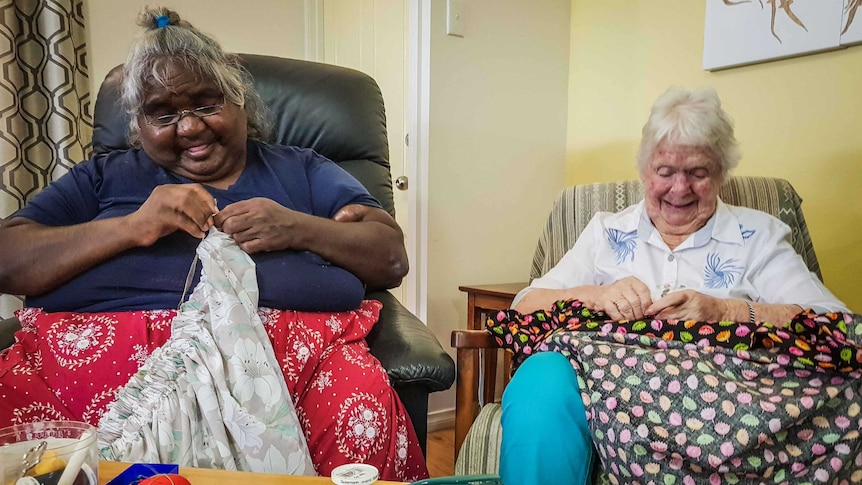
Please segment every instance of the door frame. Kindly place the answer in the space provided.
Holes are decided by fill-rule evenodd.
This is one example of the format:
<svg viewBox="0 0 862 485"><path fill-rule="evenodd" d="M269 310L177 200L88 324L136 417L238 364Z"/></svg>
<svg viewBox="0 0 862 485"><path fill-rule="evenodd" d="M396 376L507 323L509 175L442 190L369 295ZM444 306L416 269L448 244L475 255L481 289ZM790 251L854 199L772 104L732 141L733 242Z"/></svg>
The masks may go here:
<svg viewBox="0 0 862 485"><path fill-rule="evenodd" d="M431 4L431 0L405 0L409 2L408 23L408 101L405 105L408 112L408 123L409 143L407 148L408 166L408 176L414 189L408 193L408 205L407 252L413 268L407 276L406 307L427 324L428 298L428 190L430 102Z"/></svg>
<svg viewBox="0 0 862 485"><path fill-rule="evenodd" d="M428 263L427 238L428 228L428 192L430 84L431 4L432 0L404 0L408 5L407 27L408 31L407 56L408 86L405 107L407 114L407 146L405 151L407 159L407 175L409 183L407 198L408 227L403 228L410 269L402 284L404 306L427 325L428 299L427 291L428 279L427 275ZM304 0L305 50L306 60L322 62L324 58L324 39L323 24L324 0Z"/></svg>

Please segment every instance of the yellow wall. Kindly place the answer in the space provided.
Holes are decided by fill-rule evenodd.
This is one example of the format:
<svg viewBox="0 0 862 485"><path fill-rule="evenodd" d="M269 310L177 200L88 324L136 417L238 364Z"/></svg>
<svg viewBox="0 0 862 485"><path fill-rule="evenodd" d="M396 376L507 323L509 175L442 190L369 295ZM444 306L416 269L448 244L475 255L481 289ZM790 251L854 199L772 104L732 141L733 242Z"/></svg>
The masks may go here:
<svg viewBox="0 0 862 485"><path fill-rule="evenodd" d="M857 283L862 273L862 204L855 194L862 188L862 93L859 81L862 77L862 46L715 72L701 70L705 2L688 0L643 0L619 2L592 0L572 0L570 65L566 179L571 184L637 177L634 158L641 128L653 101L670 85L696 86L711 85L717 89L726 109L735 120L743 157L736 174L746 175L780 176L790 181L804 199L804 211L827 286L853 310L862 313L862 291Z"/></svg>
<svg viewBox="0 0 862 485"><path fill-rule="evenodd" d="M233 0L188 0L169 2L161 2L150 0L87 0L85 4L87 24L87 43L92 99L110 69L125 61L132 42L144 30L135 24L138 15L145 6L168 6L199 29L213 36L227 51L300 58L304 56L306 34L304 24L304 0L245 0L239 4Z"/></svg>

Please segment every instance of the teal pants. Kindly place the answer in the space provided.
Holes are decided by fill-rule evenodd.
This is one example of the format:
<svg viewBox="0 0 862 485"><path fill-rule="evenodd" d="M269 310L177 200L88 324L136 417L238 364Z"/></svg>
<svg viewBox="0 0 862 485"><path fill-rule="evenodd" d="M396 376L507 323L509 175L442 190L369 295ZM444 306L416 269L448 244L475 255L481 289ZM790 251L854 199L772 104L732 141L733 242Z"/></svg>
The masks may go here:
<svg viewBox="0 0 862 485"><path fill-rule="evenodd" d="M576 373L567 359L557 352L541 352L530 357L521 365L504 391L502 402L502 438L500 464L500 475L504 485L558 484L584 485L591 483L593 465L595 457L584 406L579 391Z"/></svg>

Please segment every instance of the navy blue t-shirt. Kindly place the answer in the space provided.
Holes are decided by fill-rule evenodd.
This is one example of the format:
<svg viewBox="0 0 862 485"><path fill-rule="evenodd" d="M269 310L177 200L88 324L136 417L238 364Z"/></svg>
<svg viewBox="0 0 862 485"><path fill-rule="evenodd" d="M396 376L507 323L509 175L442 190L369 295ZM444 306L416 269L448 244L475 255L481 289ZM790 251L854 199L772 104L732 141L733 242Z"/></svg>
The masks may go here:
<svg viewBox="0 0 862 485"><path fill-rule="evenodd" d="M179 305L185 283L199 240L178 230L149 247L127 250L86 271L53 291L26 298L25 305L52 311L92 312L175 308ZM139 148L99 156L77 165L68 173L36 195L31 202L11 217L24 217L45 225L62 226L127 215L138 209L156 186L193 182L158 166ZM310 150L273 145L249 141L246 166L236 183L226 190L204 186L216 199L220 209L234 202L257 197L269 198L290 209L330 219L342 207L349 204L361 204L380 208L379 204L358 181L334 163ZM312 252L287 250L254 254L260 294L259 305L272 308L317 311L340 311L356 308L364 296L364 286L353 274L324 260ZM197 284L201 269L198 263L196 276L189 291Z"/></svg>

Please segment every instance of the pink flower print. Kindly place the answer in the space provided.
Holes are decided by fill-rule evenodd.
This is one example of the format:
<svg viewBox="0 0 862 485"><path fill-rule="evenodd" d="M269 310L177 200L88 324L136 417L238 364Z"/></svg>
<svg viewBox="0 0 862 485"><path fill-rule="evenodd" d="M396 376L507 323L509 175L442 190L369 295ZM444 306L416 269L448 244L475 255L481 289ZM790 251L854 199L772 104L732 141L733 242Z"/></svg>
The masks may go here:
<svg viewBox="0 0 862 485"><path fill-rule="evenodd" d="M739 325L741 326L737 326L735 333L737 337L745 337L751 333L751 331L749 327L744 325Z"/></svg>
<svg viewBox="0 0 862 485"><path fill-rule="evenodd" d="M632 408L632 411L631 411L634 416L639 418L644 416L645 412L644 413L644 408L641 406L637 405Z"/></svg>
<svg viewBox="0 0 862 485"><path fill-rule="evenodd" d="M848 417L844 416L839 416L835 418L835 423L839 428L843 430L846 429L850 426L851 422L851 421Z"/></svg>
<svg viewBox="0 0 862 485"><path fill-rule="evenodd" d="M691 375L686 379L686 383L688 387L692 390L693 390L697 389L698 385L698 380L696 376L695 375Z"/></svg>
<svg viewBox="0 0 862 485"><path fill-rule="evenodd" d="M776 418L774 418L770 420L769 419L768 426L771 432L775 433L779 432L782 428L782 424L780 419Z"/></svg>
<svg viewBox="0 0 862 485"><path fill-rule="evenodd" d="M752 395L746 392L741 392L743 393L738 394L737 399L738 402L742 404L750 404L752 401Z"/></svg>
<svg viewBox="0 0 862 485"><path fill-rule="evenodd" d="M701 455L702 454L702 450L701 448L697 446L691 445L686 448L686 454L690 457L694 459L698 459Z"/></svg>
<svg viewBox="0 0 862 485"><path fill-rule="evenodd" d="M790 347L787 351L795 356L801 356L805 355L803 350L796 347Z"/></svg>
<svg viewBox="0 0 862 485"><path fill-rule="evenodd" d="M667 451L667 444L662 442L657 441L653 441L650 443L650 447L654 452L661 453L666 453Z"/></svg>
<svg viewBox="0 0 862 485"><path fill-rule="evenodd" d="M700 415L702 419L706 421L710 421L714 420L716 416L716 412L714 408L710 407L705 407L707 408L702 409Z"/></svg>
<svg viewBox="0 0 862 485"><path fill-rule="evenodd" d="M729 433L730 431L730 427L727 423L721 422L714 424L714 430L720 435L725 435Z"/></svg>
<svg viewBox="0 0 862 485"><path fill-rule="evenodd" d="M630 442L632 438L632 435L630 430L626 428L621 431L620 434L619 440L621 444L626 444Z"/></svg>
<svg viewBox="0 0 862 485"><path fill-rule="evenodd" d="M723 455L727 457L731 457L733 455L734 451L733 445L729 442L723 442L720 446L720 450Z"/></svg>
<svg viewBox="0 0 862 485"><path fill-rule="evenodd" d="M717 468L723 463L723 459L719 457L712 454L708 455L707 460L708 464L713 468Z"/></svg>
<svg viewBox="0 0 862 485"><path fill-rule="evenodd" d="M655 362L659 363L660 364L664 363L667 359L667 355L665 353L661 352L662 353L655 353L654 358Z"/></svg>
<svg viewBox="0 0 862 485"><path fill-rule="evenodd" d="M808 409L812 409L813 408L815 404L813 398L809 396L804 396L800 399L800 403L804 408Z"/></svg>
<svg viewBox="0 0 862 485"><path fill-rule="evenodd" d="M812 451L815 455L819 456L825 454L827 450L825 446L821 443L817 443L812 446Z"/></svg>
<svg viewBox="0 0 862 485"><path fill-rule="evenodd" d="M633 357L627 357L623 362L626 367L632 368L636 366L638 362L638 358L631 356Z"/></svg>
<svg viewBox="0 0 862 485"><path fill-rule="evenodd" d="M681 389L681 385L679 381L674 379L668 385L668 392L672 394L677 394L679 393Z"/></svg>
<svg viewBox="0 0 862 485"><path fill-rule="evenodd" d="M774 404L767 401L763 401L762 399L759 403L762 410L768 413L770 413L775 412L777 408Z"/></svg>
<svg viewBox="0 0 862 485"><path fill-rule="evenodd" d="M672 412L669 417L669 423L674 426L680 426L684 423L683 422L681 415L677 412Z"/></svg>

